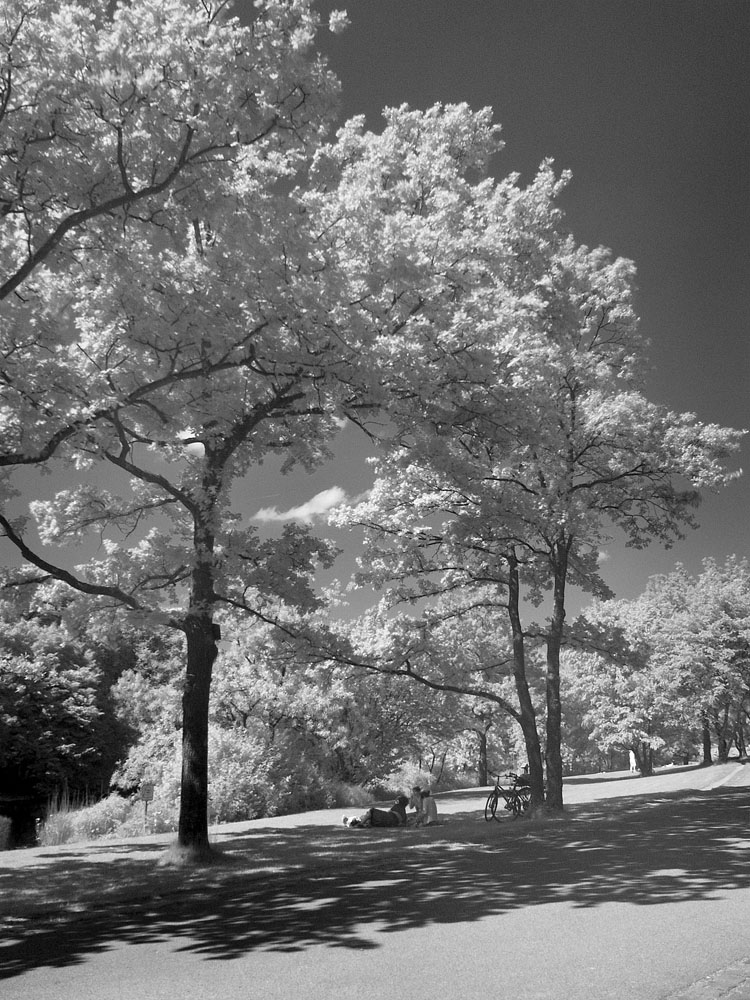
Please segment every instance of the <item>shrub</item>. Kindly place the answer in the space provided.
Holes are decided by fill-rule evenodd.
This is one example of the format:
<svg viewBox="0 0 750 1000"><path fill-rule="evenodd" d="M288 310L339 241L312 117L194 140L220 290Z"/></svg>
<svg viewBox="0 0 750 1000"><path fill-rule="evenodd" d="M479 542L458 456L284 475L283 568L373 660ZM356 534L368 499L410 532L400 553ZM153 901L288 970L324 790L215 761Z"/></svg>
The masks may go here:
<svg viewBox="0 0 750 1000"><path fill-rule="evenodd" d="M300 759L293 770L280 776L275 787L274 815L282 815L320 808L325 808L333 805L333 782L325 781L315 765Z"/></svg>
<svg viewBox="0 0 750 1000"><path fill-rule="evenodd" d="M372 792L384 798L390 798L403 794L410 795L412 787L416 785L423 789L432 789L436 787L434 775L419 768L418 764L404 763L397 770L373 783L369 786Z"/></svg>
<svg viewBox="0 0 750 1000"><path fill-rule="evenodd" d="M134 802L115 793L97 802L75 811L71 814L74 827L75 840L91 840L115 835L133 810Z"/></svg>
<svg viewBox="0 0 750 1000"><path fill-rule="evenodd" d="M240 727L225 728L213 723L209 727L209 820L212 825L325 808L344 807L364 807L372 802L373 797L392 798L418 783L423 787L434 787L433 775L413 765L405 765L376 786L362 786L344 782L330 773L330 761L324 758L317 760L304 754L300 742L288 743L282 739L268 747L263 731ZM144 738L117 769L115 780L120 788L136 789L145 779L155 784L154 800L149 804L147 828L150 833L172 832L177 828L179 810L181 759L181 732L176 730L168 734L156 733ZM143 833L143 813L141 807L129 814L117 831L119 836L137 836ZM445 787L449 776L444 769L440 786Z"/></svg>
<svg viewBox="0 0 750 1000"><path fill-rule="evenodd" d="M172 786L175 780L179 783L179 764L181 733L178 729L166 733L157 731L144 736L129 751L127 757L119 762L112 776L111 783L112 787L126 793L134 791L145 781L152 781L158 789L166 783Z"/></svg>
<svg viewBox="0 0 750 1000"><path fill-rule="evenodd" d="M370 804L372 797L370 793L363 787L359 785L354 785L343 782L334 779L331 783L330 797L331 797L330 807L359 807L364 808Z"/></svg>
<svg viewBox="0 0 750 1000"><path fill-rule="evenodd" d="M169 833L177 830L178 822L178 803L162 796L155 796L154 800L148 803L148 809L144 810L144 803L138 799L134 800L134 809L116 831L116 836L126 838L137 837L147 833Z"/></svg>
<svg viewBox="0 0 750 1000"><path fill-rule="evenodd" d="M273 814L277 796L271 774L277 756L248 730L241 728L225 729L212 725L209 732L209 814L213 823L222 823L255 818Z"/></svg>
<svg viewBox="0 0 750 1000"><path fill-rule="evenodd" d="M133 802L115 794L99 801L85 805L79 804L64 794L49 802L45 821L40 825L39 842L41 846L53 846L68 843L99 839L103 837L117 835L122 825L133 810Z"/></svg>

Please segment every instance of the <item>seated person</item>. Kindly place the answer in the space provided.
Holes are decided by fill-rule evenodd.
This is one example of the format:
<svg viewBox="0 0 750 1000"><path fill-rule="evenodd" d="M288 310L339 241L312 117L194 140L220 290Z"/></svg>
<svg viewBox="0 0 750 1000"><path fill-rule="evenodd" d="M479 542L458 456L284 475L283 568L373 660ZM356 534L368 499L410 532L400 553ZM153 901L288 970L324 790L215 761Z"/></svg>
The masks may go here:
<svg viewBox="0 0 750 1000"><path fill-rule="evenodd" d="M429 825L437 822L438 816L436 802L429 789L422 791L423 819L422 821L423 825Z"/></svg>
<svg viewBox="0 0 750 1000"><path fill-rule="evenodd" d="M408 805L416 810L416 826L429 825L437 821L437 809L435 801L429 789L421 789L420 786L414 786L412 790L412 794Z"/></svg>
<svg viewBox="0 0 750 1000"><path fill-rule="evenodd" d="M409 800L408 807L416 811L416 816L415 818L417 826L421 825L424 810L423 807L422 791L420 785L414 785L411 790L411 795Z"/></svg>

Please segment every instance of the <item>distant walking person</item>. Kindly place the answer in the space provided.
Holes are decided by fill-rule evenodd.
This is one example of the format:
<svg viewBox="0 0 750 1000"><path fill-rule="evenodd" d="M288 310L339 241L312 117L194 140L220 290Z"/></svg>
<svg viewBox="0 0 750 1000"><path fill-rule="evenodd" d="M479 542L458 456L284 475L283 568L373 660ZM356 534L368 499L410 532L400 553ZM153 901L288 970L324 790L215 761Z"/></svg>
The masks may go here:
<svg viewBox="0 0 750 1000"><path fill-rule="evenodd" d="M629 769L631 773L636 773L638 769L637 767L637 763L634 751L630 749L629 754Z"/></svg>

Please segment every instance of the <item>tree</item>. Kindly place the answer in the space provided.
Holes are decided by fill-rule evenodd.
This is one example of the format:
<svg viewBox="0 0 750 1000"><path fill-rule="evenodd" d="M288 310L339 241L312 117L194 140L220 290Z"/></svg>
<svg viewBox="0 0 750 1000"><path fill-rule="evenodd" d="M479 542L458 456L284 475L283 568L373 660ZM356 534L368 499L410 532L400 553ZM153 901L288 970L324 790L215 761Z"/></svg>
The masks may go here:
<svg viewBox="0 0 750 1000"><path fill-rule="evenodd" d="M81 796L107 779L105 757L108 741L99 697L102 680L91 653L72 637L62 624L33 617L16 617L6 605L3 609L3 626L0 645L0 782L6 794L30 796L38 800L46 799L62 786Z"/></svg>
<svg viewBox="0 0 750 1000"><path fill-rule="evenodd" d="M419 618L406 614L394 614L387 601L347 627L348 638L362 663L376 665L376 669L389 675L403 677L437 694L455 699L452 713L442 720L443 738L450 740L467 731L476 735L474 761L480 783L487 785L490 761L497 770L521 759L524 740L530 729L536 738L536 720L539 709L539 673L531 662L520 684L512 637L498 628L498 617L504 609L493 589L473 593L473 604L469 608L464 594L441 594L423 610ZM526 740L526 757L531 754Z"/></svg>
<svg viewBox="0 0 750 1000"><path fill-rule="evenodd" d="M223 637L212 680L209 726L210 815L226 820L318 808L338 802L340 791L352 785L369 786L384 781L421 756L428 770L430 749L442 758L450 741L445 718L451 709L404 679L348 670L335 662L318 660L302 640L266 623L225 615L222 620ZM150 812L166 824L173 810L175 738L180 733L179 690L183 670L179 651L150 636L137 645L137 662L119 678L112 693L121 715L139 736L115 774L116 787L127 792L149 780L156 784L155 805Z"/></svg>
<svg viewBox="0 0 750 1000"><path fill-rule="evenodd" d="M492 775L497 775L511 767L521 772L524 758L522 733L514 718L491 701L475 698L466 698L462 701L466 715L463 732L465 736L472 738L472 745L466 756L466 768L475 771L478 785L483 786L491 784Z"/></svg>
<svg viewBox="0 0 750 1000"><path fill-rule="evenodd" d="M294 527L277 540L261 541L230 512L231 484L269 453L287 453L287 466L319 462L345 408L350 351L344 346L331 363L318 274L322 266L293 188L296 173L328 124L336 84L321 62L308 56L317 21L307 0L265 3L249 29L225 15L225 4L140 1L129 6L24 4L7 1L4 9L2 205L5 297L1 321L3 467L42 466L80 482L33 506L39 539L6 503L0 521L5 536L33 569L16 575L20 580L57 580L103 606L128 611L137 621L183 633L186 664L183 704L183 769L178 852L197 856L207 851L207 736L209 687L219 632L215 608L231 606L276 621L290 605L303 609L316 606L310 583L314 566L331 558L327 546ZM71 569L52 546L81 542L93 533L101 548L85 565Z"/></svg>
<svg viewBox="0 0 750 1000"><path fill-rule="evenodd" d="M180 730L181 724L182 681L184 670L184 650L179 631L168 631L162 634L154 633L136 636L132 642L133 660L118 676L111 692L118 716L134 734Z"/></svg>
<svg viewBox="0 0 750 1000"><path fill-rule="evenodd" d="M684 605L661 624L663 629L671 624L672 658L677 667L684 697L700 713L694 725L711 729L717 745L719 760L726 760L733 742L743 754L746 740L744 730L750 696L750 570L746 561L730 556L723 565L712 559L705 559L701 573L686 580ZM675 573L684 578L684 571L679 566ZM671 581L665 580L661 585L667 587Z"/></svg>
<svg viewBox="0 0 750 1000"><path fill-rule="evenodd" d="M224 633L232 636L231 646L223 651L217 663L217 675L212 694L212 718L225 726L258 727L267 746L282 751L287 778L295 779L301 761L320 772L323 779L365 785L384 778L409 759L418 757L426 741L444 734L448 706L427 696L402 679L376 675L360 668L349 669L333 660L320 660L303 639L296 640L263 623L247 624L238 621Z"/></svg>
<svg viewBox="0 0 750 1000"><path fill-rule="evenodd" d="M466 108L433 109L422 114L403 108L391 112L383 136L351 139L345 149L342 190L348 194L356 178L359 202L346 201L354 248L370 235L372 213L387 207L401 241L376 259L429 260L435 281L404 289L400 295L402 347L409 348L403 333L412 323L422 346L392 378L394 431L384 442L375 486L365 502L336 514L338 523L363 526L369 535L362 579L391 587L389 601L427 599L443 592L464 593L470 608L474 589L493 586L503 598L513 639L514 665L535 801L542 795L540 744L526 680L525 645L529 635L542 632L546 647L546 723L547 809L562 810L560 653L566 638L566 590L572 584L597 595L607 592L596 567L598 554L613 526L631 546L641 547L654 539L668 545L693 523L698 487L717 488L734 476L723 465L738 445L740 434L653 405L639 391L642 350L631 302L633 266L601 249L581 247L563 230L554 199L561 186L547 163L528 187L521 190L514 175L496 184L486 178L472 185L467 178L498 145L487 114L472 115ZM522 596L538 604L550 593L550 611L542 629L524 628ZM450 270L451 292L439 281ZM383 359L384 381L392 373Z"/></svg>
<svg viewBox="0 0 750 1000"><path fill-rule="evenodd" d="M684 706L672 677L665 671L658 671L634 650L625 660L591 654L564 657L562 675L570 701L579 705L589 740L603 756L633 752L640 775L647 776L653 773L656 754L666 749L677 747L685 732Z"/></svg>
<svg viewBox="0 0 750 1000"><path fill-rule="evenodd" d="M34 843L35 822L50 802L63 798L79 802L97 799L108 786L119 758L125 753L134 733L118 716L111 692L112 684L132 662L130 639L118 632L105 636L89 623L79 629L65 616L70 594L57 593L53 602L40 602L34 588L14 588L0 592L0 782L5 811L12 816L16 843Z"/></svg>
<svg viewBox="0 0 750 1000"><path fill-rule="evenodd" d="M590 659L599 664L598 655L564 648L561 661L562 722L561 752L566 773L573 774L615 770L622 761L620 748L600 747L592 737L593 726L590 717L591 699L585 678L589 677L588 668Z"/></svg>
<svg viewBox="0 0 750 1000"><path fill-rule="evenodd" d="M693 578L679 564L672 573L652 578L645 592L634 601L606 602L588 609L585 617L603 633L621 632L628 648L609 663L579 664L575 674L576 683L586 688L591 700L588 718L594 724L593 739L601 746L609 745L634 751L642 774L652 773L654 751L666 747L674 754L687 755L703 737L705 763L710 763L711 730L717 742L719 759L726 761L732 742L744 747L743 723L750 682L750 577L747 562L730 557L722 567L710 558L704 561L702 573Z"/></svg>

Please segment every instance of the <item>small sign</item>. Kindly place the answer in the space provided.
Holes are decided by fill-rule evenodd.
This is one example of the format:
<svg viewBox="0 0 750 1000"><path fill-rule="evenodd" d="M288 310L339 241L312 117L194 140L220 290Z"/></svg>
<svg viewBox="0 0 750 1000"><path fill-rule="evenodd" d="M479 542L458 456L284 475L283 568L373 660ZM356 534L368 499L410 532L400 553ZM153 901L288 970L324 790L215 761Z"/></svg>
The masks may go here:
<svg viewBox="0 0 750 1000"><path fill-rule="evenodd" d="M151 782L144 782L140 787L140 798L145 803L153 801L155 784Z"/></svg>

